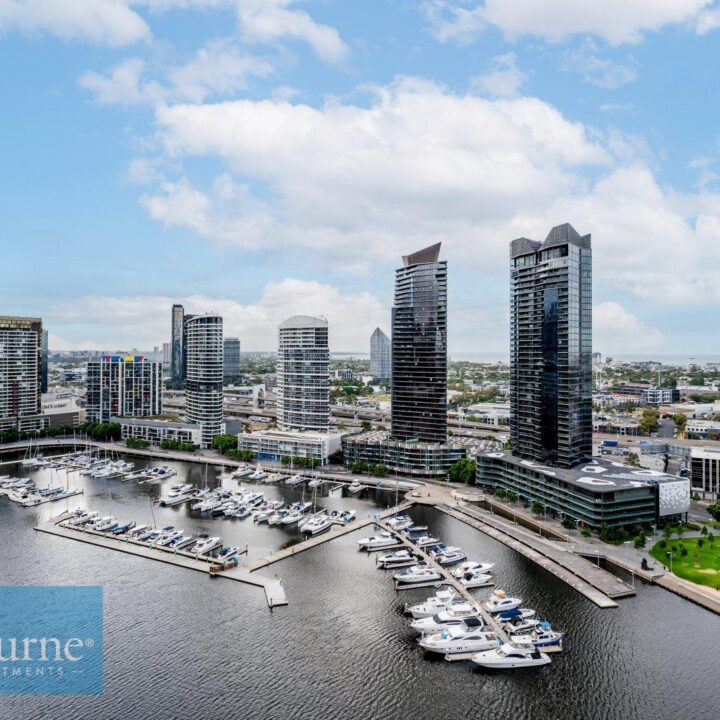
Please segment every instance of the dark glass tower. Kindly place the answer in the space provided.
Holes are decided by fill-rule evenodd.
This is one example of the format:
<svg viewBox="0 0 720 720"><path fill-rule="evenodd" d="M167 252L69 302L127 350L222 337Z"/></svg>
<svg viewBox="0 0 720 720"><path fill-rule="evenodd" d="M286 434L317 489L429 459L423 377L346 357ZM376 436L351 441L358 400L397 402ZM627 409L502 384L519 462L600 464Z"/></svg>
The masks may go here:
<svg viewBox="0 0 720 720"><path fill-rule="evenodd" d="M563 224L552 229L544 242L520 238L512 241L510 249L511 281L510 319L511 405L511 441L514 454L520 457L569 468L592 456L592 277L591 235L580 236L570 224Z"/></svg>
<svg viewBox="0 0 720 720"><path fill-rule="evenodd" d="M170 386L175 389L182 389L185 379L185 341L184 337L185 327L185 319L183 306L179 304L172 305L171 328L171 379Z"/></svg>
<svg viewBox="0 0 720 720"><path fill-rule="evenodd" d="M447 262L439 261L440 243L403 257L403 267L396 271L395 295L392 316L392 437L398 440L417 440L429 442L445 442L447 438Z"/></svg>

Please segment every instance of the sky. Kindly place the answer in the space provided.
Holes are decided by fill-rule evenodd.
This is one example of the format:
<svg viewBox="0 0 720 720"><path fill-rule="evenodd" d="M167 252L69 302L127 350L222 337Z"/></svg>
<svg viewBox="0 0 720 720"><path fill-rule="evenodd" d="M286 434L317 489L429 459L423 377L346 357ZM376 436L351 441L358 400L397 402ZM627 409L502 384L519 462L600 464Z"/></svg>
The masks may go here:
<svg viewBox="0 0 720 720"><path fill-rule="evenodd" d="M170 304L181 301L189 312L220 312L228 335L239 336L244 350L274 350L278 323L294 314L322 315L329 320L331 351L366 351L376 325L388 332L394 275L403 255L439 241L449 269L449 353L504 353L508 343L508 244L516 236L543 240L553 225L568 222L593 241L594 350L609 354L720 353L720 0L364 0L0 0L0 314L42 316L54 349L148 349L170 339Z"/></svg>

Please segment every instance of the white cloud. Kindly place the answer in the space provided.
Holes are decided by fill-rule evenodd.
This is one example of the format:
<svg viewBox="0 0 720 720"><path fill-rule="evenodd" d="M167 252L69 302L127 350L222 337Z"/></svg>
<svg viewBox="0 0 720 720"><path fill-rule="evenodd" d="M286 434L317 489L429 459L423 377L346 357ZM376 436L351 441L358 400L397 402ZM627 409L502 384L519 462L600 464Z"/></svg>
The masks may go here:
<svg viewBox="0 0 720 720"><path fill-rule="evenodd" d="M663 342L663 337L660 331L642 322L635 315L625 310L619 303L612 301L607 301L593 305L593 348L605 354L622 353L645 353L654 351L661 347Z"/></svg>
<svg viewBox="0 0 720 720"><path fill-rule="evenodd" d="M528 76L518 68L515 54L511 52L493 58L491 71L485 74L474 77L471 81L471 88L494 97L514 97L518 95Z"/></svg>
<svg viewBox="0 0 720 720"><path fill-rule="evenodd" d="M146 78L148 68L146 62L138 58L128 58L103 73L87 72L80 77L79 84L94 95L95 100L102 104L116 104L127 105L144 103L157 104L174 101L189 102L202 102L209 96L226 96L246 88L250 77L263 77L272 73L272 66L265 59L242 53L228 40L215 40L199 49L195 56L187 63L168 69L165 83Z"/></svg>
<svg viewBox="0 0 720 720"><path fill-rule="evenodd" d="M561 41L573 35L594 35L614 44L639 42L644 33L659 30L667 25L698 23L698 32L705 32L717 26L717 15L703 11L711 5L713 0L605 0L517 0L487 0L480 2L465 0L433 0L424 4L436 36L442 41L468 42L474 39L479 31L488 25L494 25L510 38L526 35L538 36L552 42Z"/></svg>
<svg viewBox="0 0 720 720"><path fill-rule="evenodd" d="M169 339L171 304L180 301L190 313L216 312L224 316L224 334L239 336L246 350L275 350L277 345L277 325L286 318L296 314L322 315L328 319L330 347L334 351L365 349L374 328L379 324L387 326L390 310L370 293L345 294L333 286L317 282L288 278L279 282L267 284L256 302L244 305L229 298L198 295L175 297L153 295L126 297L81 297L56 306L50 312L49 323L65 337L77 335L76 326L81 326L81 332L90 334L95 340L96 348L147 349ZM52 348L69 349L70 341L58 341ZM73 347L83 347L78 341Z"/></svg>
<svg viewBox="0 0 720 720"><path fill-rule="evenodd" d="M561 70L568 72L573 72L579 74L585 82L592 84L605 89L616 89L632 82L637 78L637 72L631 59L622 62L601 55L597 46L592 40L588 40L580 48L568 51L564 54L561 64Z"/></svg>
<svg viewBox="0 0 720 720"><path fill-rule="evenodd" d="M29 34L52 34L66 40L81 40L111 46L123 46L150 39L151 32L144 20L136 13L128 7L126 0L72 0L65 2L61 0L0 0L0 31L15 30Z"/></svg>
<svg viewBox="0 0 720 720"><path fill-rule="evenodd" d="M320 58L331 63L340 63L346 58L349 49L336 29L316 22L305 11L288 9L297 0L241 0L238 4L238 16L243 37L247 41L265 43L287 38L297 39L308 43Z"/></svg>

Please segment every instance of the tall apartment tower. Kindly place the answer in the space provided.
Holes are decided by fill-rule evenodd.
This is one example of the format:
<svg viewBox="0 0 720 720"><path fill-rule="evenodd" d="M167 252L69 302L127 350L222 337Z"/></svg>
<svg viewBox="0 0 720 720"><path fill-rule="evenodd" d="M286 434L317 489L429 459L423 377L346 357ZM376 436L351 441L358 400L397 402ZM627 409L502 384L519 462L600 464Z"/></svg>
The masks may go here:
<svg viewBox="0 0 720 720"><path fill-rule="evenodd" d="M277 423L281 430L303 430L327 432L329 427L329 359L328 324L325 319L299 315L290 318L280 324L278 331L277 390Z"/></svg>
<svg viewBox="0 0 720 720"><path fill-rule="evenodd" d="M185 343L184 337L185 331L185 318L183 305L175 304L172 306L171 321L171 379L170 386L175 389L180 389L183 387L185 378L185 351L184 353Z"/></svg>
<svg viewBox="0 0 720 720"><path fill-rule="evenodd" d="M113 417L142 417L158 415L162 412L162 364L139 356L108 355L87 363L86 397L87 419L91 422L107 422Z"/></svg>
<svg viewBox="0 0 720 720"><path fill-rule="evenodd" d="M211 314L195 315L186 320L184 329L186 350L185 386L186 406L186 414L189 421L202 427L202 447L209 447L213 438L223 432L223 320L219 315Z"/></svg>
<svg viewBox="0 0 720 720"><path fill-rule="evenodd" d="M40 417L41 408L42 362L42 320L38 318L4 316L0 316L0 429L34 429L42 424Z"/></svg>
<svg viewBox="0 0 720 720"><path fill-rule="evenodd" d="M392 354L391 358L392 396L391 418L393 438L400 441L415 440L444 443L447 438L447 262L439 260L440 247L439 243L403 257L403 267L396 270L394 306L392 312Z"/></svg>
<svg viewBox="0 0 720 720"><path fill-rule="evenodd" d="M562 467L571 467L590 458L592 454L592 260L590 235L580 236L569 223L552 228L544 242L520 238L511 242L510 250L511 298L510 302L511 442L514 454L523 458Z"/></svg>
<svg viewBox="0 0 720 720"><path fill-rule="evenodd" d="M241 347L240 340L235 337L229 337L224 339L224 381L226 382L241 379L241 362L240 357Z"/></svg>
<svg viewBox="0 0 720 720"><path fill-rule="evenodd" d="M49 349L49 338L47 330L43 330L41 336L41 393L48 393L48 371Z"/></svg>
<svg viewBox="0 0 720 720"><path fill-rule="evenodd" d="M389 382L391 378L391 348L390 341L386 334L378 327L377 327L370 337L370 374L376 379L383 382Z"/></svg>

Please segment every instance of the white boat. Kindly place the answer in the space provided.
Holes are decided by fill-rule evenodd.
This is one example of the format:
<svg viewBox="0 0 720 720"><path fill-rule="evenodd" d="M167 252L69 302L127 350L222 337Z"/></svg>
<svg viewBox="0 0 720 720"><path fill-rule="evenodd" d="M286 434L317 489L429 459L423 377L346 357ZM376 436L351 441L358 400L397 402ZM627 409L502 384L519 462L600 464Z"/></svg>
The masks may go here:
<svg viewBox="0 0 720 720"><path fill-rule="evenodd" d="M422 603L417 604L410 606L406 605L405 612L412 615L416 619L432 616L458 602L464 603L464 599L456 593L454 587L449 589L436 591L435 595L428 598Z"/></svg>
<svg viewBox="0 0 720 720"><path fill-rule="evenodd" d="M410 623L410 627L423 634L430 634L441 631L451 626L470 627L476 627L478 621L484 624L476 608L467 603L462 603L453 605L444 610L439 611L435 615L414 620ZM472 620L469 626L465 624L465 620Z"/></svg>
<svg viewBox="0 0 720 720"><path fill-rule="evenodd" d="M452 565L466 559L466 555L459 547L448 547L442 552L435 556L435 561L442 566Z"/></svg>
<svg viewBox="0 0 720 720"><path fill-rule="evenodd" d="M102 518L97 522L92 524L93 529L99 532L106 532L111 530L118 525L118 521L116 517L112 516Z"/></svg>
<svg viewBox="0 0 720 720"><path fill-rule="evenodd" d="M426 565L418 564L412 567L409 567L394 574L393 578L397 583L406 584L410 584L436 581L442 579L442 575L434 569Z"/></svg>
<svg viewBox="0 0 720 720"><path fill-rule="evenodd" d="M474 561L466 561L461 563L452 569L451 574L456 578L462 578L466 573L476 571L483 573L487 573L494 567L494 563L482 563Z"/></svg>
<svg viewBox="0 0 720 720"><path fill-rule="evenodd" d="M308 487L310 488L314 488L319 487L324 484L324 480L318 477L314 478L308 482Z"/></svg>
<svg viewBox="0 0 720 720"><path fill-rule="evenodd" d="M252 474L248 476L248 481L258 481L262 480L267 477L267 473L260 468L257 468Z"/></svg>
<svg viewBox="0 0 720 720"><path fill-rule="evenodd" d="M387 553L378 558L378 565L384 569L403 567L417 564L417 560L410 550L406 549L402 549L394 552Z"/></svg>
<svg viewBox="0 0 720 720"><path fill-rule="evenodd" d="M484 631L482 623L479 623L477 627L470 628L455 626L450 627L438 633L421 637L419 645L426 651L448 655L463 653L478 652L496 648L499 644L497 636L492 632Z"/></svg>
<svg viewBox="0 0 720 720"><path fill-rule="evenodd" d="M473 570L465 573L463 576L459 578L461 584L467 589L471 589L485 586L492 581L492 577L490 574L484 573L478 570Z"/></svg>
<svg viewBox="0 0 720 720"><path fill-rule="evenodd" d="M280 473L273 473L264 479L263 483L270 484L277 483L283 480L285 476Z"/></svg>
<svg viewBox="0 0 720 720"><path fill-rule="evenodd" d="M400 531L405 529L413 524L412 519L407 515L397 515L391 518L390 518L385 521L388 526L395 530Z"/></svg>
<svg viewBox="0 0 720 720"><path fill-rule="evenodd" d="M222 545L222 539L218 537L205 537L203 538L199 538L190 551L191 553L200 555L208 553Z"/></svg>
<svg viewBox="0 0 720 720"><path fill-rule="evenodd" d="M488 612L495 613L500 613L520 607L522 603L522 598L507 597L503 590L497 590L490 596L485 604L485 608Z"/></svg>
<svg viewBox="0 0 720 720"><path fill-rule="evenodd" d="M420 547L424 547L429 545L433 545L438 543L438 538L433 537L428 535L423 535L419 537L411 540L416 546Z"/></svg>
<svg viewBox="0 0 720 720"><path fill-rule="evenodd" d="M253 474L254 470L249 467L240 467L233 473L232 478L238 480L247 477Z"/></svg>
<svg viewBox="0 0 720 720"><path fill-rule="evenodd" d="M331 518L325 513L321 513L307 520L299 526L300 531L314 536L327 530L333 525Z"/></svg>
<svg viewBox="0 0 720 720"><path fill-rule="evenodd" d="M501 645L497 648L476 653L470 660L481 667L499 669L507 669L539 666L548 664L552 661L547 654L541 652L531 643L508 642Z"/></svg>
<svg viewBox="0 0 720 720"><path fill-rule="evenodd" d="M243 519L249 516L251 513L250 509L246 506L240 506L232 516L239 519Z"/></svg>
<svg viewBox="0 0 720 720"><path fill-rule="evenodd" d="M84 512L80 515L78 515L69 520L68 524L72 526L81 526L88 523L97 518L99 512L93 511L91 512Z"/></svg>
<svg viewBox="0 0 720 720"><path fill-rule="evenodd" d="M522 620L533 618L536 614L535 610L527 608L522 608L518 607L500 613L497 618L500 623L509 623L514 624Z"/></svg>
<svg viewBox="0 0 720 720"><path fill-rule="evenodd" d="M297 523L303 519L303 514L297 511L293 511L284 516L280 521L280 524L284 526L289 526Z"/></svg>
<svg viewBox="0 0 720 720"><path fill-rule="evenodd" d="M194 544L197 540L192 536L184 536L172 542L170 546L174 549L182 549Z"/></svg>
<svg viewBox="0 0 720 720"><path fill-rule="evenodd" d="M151 530L152 530L152 526L145 524L143 525L137 526L128 533L128 537L132 539L139 539L140 536L146 533Z"/></svg>
<svg viewBox="0 0 720 720"><path fill-rule="evenodd" d="M355 511L351 510L347 510L340 513L338 519L345 524L346 524L356 519L356 515Z"/></svg>
<svg viewBox="0 0 720 720"><path fill-rule="evenodd" d="M183 537L183 530L174 530L163 535L156 541L156 545L163 547L168 546L172 544L172 542L176 541Z"/></svg>
<svg viewBox="0 0 720 720"><path fill-rule="evenodd" d="M530 633L538 629L541 621L533 617L528 617L524 618L520 618L502 624L507 632L512 635L522 635Z"/></svg>
<svg viewBox="0 0 720 720"><path fill-rule="evenodd" d="M562 651L562 643L563 633L554 631L550 628L548 623L541 623L541 625L546 625L546 628L541 627L526 634L514 634L510 635L510 641L517 643L531 643L538 649L545 652L557 652Z"/></svg>
<svg viewBox="0 0 720 720"><path fill-rule="evenodd" d="M302 483L304 479L300 474L296 474L290 477L289 477L284 481L286 485L292 486L298 484Z"/></svg>
<svg viewBox="0 0 720 720"><path fill-rule="evenodd" d="M369 550L372 549L393 546L398 544L397 538L387 531L382 531L376 535L363 538L357 541L357 543L361 549Z"/></svg>
<svg viewBox="0 0 720 720"><path fill-rule="evenodd" d="M193 498L191 495L187 493L172 492L165 496L159 499L159 504L165 506L173 506L181 504Z"/></svg>
<svg viewBox="0 0 720 720"><path fill-rule="evenodd" d="M349 493L355 495L360 493L364 488L362 484L357 481L353 481L348 488Z"/></svg>

